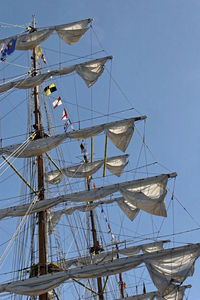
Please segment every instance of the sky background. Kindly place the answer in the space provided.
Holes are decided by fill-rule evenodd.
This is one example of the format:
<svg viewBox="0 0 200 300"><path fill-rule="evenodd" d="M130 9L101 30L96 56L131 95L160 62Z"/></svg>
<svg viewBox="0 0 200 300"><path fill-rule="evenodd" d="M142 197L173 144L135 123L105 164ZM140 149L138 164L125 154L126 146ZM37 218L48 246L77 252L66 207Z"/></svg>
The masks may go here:
<svg viewBox="0 0 200 300"><path fill-rule="evenodd" d="M200 106L199 102L200 88L200 2L196 0L136 0L75 0L71 1L59 0L55 1L37 0L31 2L23 0L8 0L1 3L0 24L6 23L20 25L32 22L32 15L35 14L38 27L67 23L88 18L94 18L94 29L103 48L108 55L113 55L112 74L126 98L117 98L115 103L115 94L111 95L112 99L110 111L118 111L131 106L137 109L138 114L145 114L148 118L146 126L146 142L151 150L156 161L160 163L170 170L178 173L176 184L175 194L185 209L179 207L182 212L175 215L178 231L199 227L199 216L200 206L199 199L200 137ZM190 281L193 286L189 294L189 299L199 299L199 269L200 265L199 261L196 265L195 276ZM185 240L193 242L200 242L198 230L186 235ZM9 119L6 124L2 122L2 132L7 125L10 135L13 135L14 120ZM8 28L0 27L0 39L7 37ZM3 131L1 136L6 137ZM9 35L13 34L11 29Z"/></svg>

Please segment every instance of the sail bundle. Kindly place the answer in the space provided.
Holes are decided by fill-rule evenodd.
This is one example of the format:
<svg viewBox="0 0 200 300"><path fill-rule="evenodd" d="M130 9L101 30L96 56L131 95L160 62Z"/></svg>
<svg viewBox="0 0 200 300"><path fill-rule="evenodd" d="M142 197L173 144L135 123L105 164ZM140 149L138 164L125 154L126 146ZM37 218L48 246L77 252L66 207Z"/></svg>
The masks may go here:
<svg viewBox="0 0 200 300"><path fill-rule="evenodd" d="M175 249L173 256L171 254L167 254L164 258L157 258L144 261L154 284L159 290L162 295L166 295L172 291L176 288L176 283L181 284L188 276L192 276L194 271L194 263L199 254L199 249L192 250L191 252L189 246L186 252L185 250L182 255Z"/></svg>
<svg viewBox="0 0 200 300"><path fill-rule="evenodd" d="M78 258L76 259L62 260L63 265L64 263L64 268L67 269L72 266L81 267L79 266L84 266L97 263L103 263L108 261L112 261L112 260L117 258L117 255L127 256L131 256L137 254L141 251L143 251L143 253L147 253L164 250L163 249L163 244L167 242L171 242L169 240L165 241L162 241L144 244L136 246L122 248L120 249L113 249L110 251L103 252L96 255L93 255L85 257Z"/></svg>
<svg viewBox="0 0 200 300"><path fill-rule="evenodd" d="M34 48L39 45L46 40L55 32L56 32L61 39L66 43L70 45L74 44L75 43L80 40L80 39L88 29L88 24L92 22L92 19L85 19L87 20L83 20L76 22L55 26L53 26L43 29L35 31L29 32L19 35L10 37L3 39L0 40L0 51L4 46L4 45L8 44L10 40L16 40L15 49L18 50L30 50Z"/></svg>
<svg viewBox="0 0 200 300"><path fill-rule="evenodd" d="M126 299L127 300L183 300L184 295L186 288L190 288L191 286L189 285L185 285L187 286L179 286L173 290L173 291L168 294L164 296L163 296L157 291L151 292L144 294L140 294L135 296L131 296L129 297L117 299L118 300Z"/></svg>
<svg viewBox="0 0 200 300"><path fill-rule="evenodd" d="M167 292L168 287L171 286L171 282L174 282L173 289L176 290L179 285L175 285L182 283L187 277L192 275L194 268L194 264L200 253L200 244L191 244L191 245L154 252L122 258L117 259L111 262L107 262L98 264L94 264L82 267L69 269L69 270L31 278L10 283L0 284L0 293L7 292L31 296L39 295L49 291L71 278L85 279L94 278L101 276L108 276L123 272L128 271L138 266L143 263L158 267L156 277L168 281L168 285L165 284L165 288L163 291L163 285L157 287L160 294L164 296L163 292L169 293L173 291L173 290ZM167 267L163 266L168 259ZM168 268L169 264L171 268Z"/></svg>
<svg viewBox="0 0 200 300"><path fill-rule="evenodd" d="M27 77L23 79L8 82L0 85L0 93L7 91L13 88L24 89L28 89L33 88L41 84L45 81L51 77L56 76L66 75L75 72L83 79L88 87L92 86L98 79L100 77L104 70L104 65L108 59L112 59L111 55L107 57L105 57L93 60L79 64L77 64L59 69L50 71L42 74L39 74L35 76Z"/></svg>
<svg viewBox="0 0 200 300"><path fill-rule="evenodd" d="M141 209L151 214L166 217L166 211L164 199L166 194L166 187L168 178L176 176L176 172L171 174L164 174L147 178L124 182L103 187L94 189L94 190L78 192L59 196L54 198L52 198L37 202L35 204L29 213L30 214L42 211L55 206L61 203L66 202L76 203L87 202L92 202L113 194L119 192L123 194L123 198L116 198L115 200L121 209L121 202L127 207L123 211L131 220L132 216L131 214L132 212L134 217L138 212ZM26 204L3 209L0 209L0 219L7 217L11 217L22 216L26 214L29 209L29 205ZM129 196L132 192L132 198ZM127 192L128 196L125 196Z"/></svg>
<svg viewBox="0 0 200 300"><path fill-rule="evenodd" d="M98 171L103 165L104 164L104 160L100 160L93 162L89 163L85 163L53 171L47 173L46 176L46 181L50 184L57 184L61 182L64 177L64 176L76 178L87 178L87 177L92 175ZM113 174L119 177L120 177L125 167L128 163L126 160L127 159L129 155L123 155L121 156L117 156L109 158L106 161L106 168Z"/></svg>
<svg viewBox="0 0 200 300"><path fill-rule="evenodd" d="M6 147L0 148L0 155L5 154L21 158L25 158L29 157L38 156L53 149L59 145L68 138L71 139L75 139L79 140L82 139L86 139L94 136L104 131L107 135L108 130L112 130L112 136L110 139L112 143L122 151L125 151L128 145L127 140L130 141L134 131L134 122L140 120L145 119L147 116L140 116L142 117L131 118L99 125L94 126L83 129L77 130L70 132L53 136L49 136L39 139L34 140L30 140L26 147L21 150L21 144L10 145Z"/></svg>

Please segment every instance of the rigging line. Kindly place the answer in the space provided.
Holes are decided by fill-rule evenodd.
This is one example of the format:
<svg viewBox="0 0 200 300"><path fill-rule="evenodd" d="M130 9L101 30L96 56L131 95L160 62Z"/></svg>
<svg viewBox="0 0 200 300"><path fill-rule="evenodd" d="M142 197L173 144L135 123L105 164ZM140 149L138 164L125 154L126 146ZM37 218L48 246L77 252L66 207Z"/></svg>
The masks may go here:
<svg viewBox="0 0 200 300"><path fill-rule="evenodd" d="M190 217L194 222L195 224L196 222L196 225L200 227L200 225L193 217L189 212L178 199L174 194L173 196L174 198L185 211ZM168 191L170 191L171 192L169 188Z"/></svg>
<svg viewBox="0 0 200 300"><path fill-rule="evenodd" d="M23 73L25 74L19 75L17 76L12 78L4 83L7 83L5 84L12 82L12 80L18 79L23 77L23 76L27 75L27 73ZM12 87L11 91L13 89ZM6 91L5 90L5 92L6 92Z"/></svg>
<svg viewBox="0 0 200 300"><path fill-rule="evenodd" d="M27 147L30 142L31 142L30 138L29 136L27 140L26 140L21 144L8 156L7 160L10 161L12 160L10 159L13 159L13 163L19 155L20 154L21 154L23 150ZM5 161L0 164L0 170L6 163ZM0 176L2 175L1 173ZM16 157L13 157L14 156Z"/></svg>
<svg viewBox="0 0 200 300"><path fill-rule="evenodd" d="M58 50L50 49L52 48L42 47L42 49L56 53L60 53L66 55L72 56L78 59L80 58L84 58L89 56L91 55L95 55L99 53L104 52L104 50L101 50L94 52L90 54L88 54L84 56L77 55L70 53ZM61 64L67 62L69 61L64 61L66 62L61 62ZM57 65L59 64L55 64L53 66ZM71 61L73 60L68 60Z"/></svg>
<svg viewBox="0 0 200 300"><path fill-rule="evenodd" d="M6 100L4 99L10 95L10 94L14 92L14 88L16 88L18 86L19 82L17 81L15 85L10 89L10 93L9 93L5 95L6 92L5 90L5 93L2 94L2 100L1 98L0 102L4 100ZM28 74L24 79L20 84L24 82L28 77ZM11 82L9 81L7 82L5 83L7 83ZM21 76L27 75L25 74Z"/></svg>
<svg viewBox="0 0 200 300"><path fill-rule="evenodd" d="M157 238L156 236L157 239L161 237L159 235L161 231L161 227L162 229L164 222L167 220L163 218L161 223L160 227L157 232ZM171 200L170 199L167 209L167 213L171 204Z"/></svg>
<svg viewBox="0 0 200 300"><path fill-rule="evenodd" d="M26 218L29 214L29 212L33 209L31 208L35 205L37 196L35 196L34 199L30 205L27 211L26 212L26 213L22 219L16 231L12 237L8 245L3 253L0 258L0 268L3 264L3 260L5 260L8 254L8 252L14 241L21 230L24 224L25 224Z"/></svg>
<svg viewBox="0 0 200 300"><path fill-rule="evenodd" d="M93 87L91 87L90 92L90 99L91 107L90 112L91 112L92 126L93 124ZM92 57L92 51L93 43L92 36L92 32L90 29L90 45L91 59ZM90 154L93 155L93 153ZM92 144L92 141L91 142Z"/></svg>
<svg viewBox="0 0 200 300"><path fill-rule="evenodd" d="M111 84L112 80L111 82L112 76L111 77L112 71L112 61L111 59L110 69L109 84L108 100L108 109L107 107L108 115L109 115L110 106L111 98ZM107 116L107 121L109 119Z"/></svg>
<svg viewBox="0 0 200 300"><path fill-rule="evenodd" d="M29 74L25 73L23 74L18 76L12 79L14 79L14 80L19 78L24 77L24 80L20 81L20 84L24 84L22 83L29 78L30 78ZM12 90L18 86L19 82L17 81L16 80L15 85L9 90ZM6 81L5 84L12 82L12 80L8 80L10 81Z"/></svg>
<svg viewBox="0 0 200 300"><path fill-rule="evenodd" d="M15 150L14 150L10 156L9 155L7 159L6 159L2 156L5 160L5 161L0 164L0 169L5 166L6 162L10 163L10 162L12 158L12 163L17 159L20 154L20 152L21 154L26 147L27 149L27 147L31 141L31 140L29 137L28 139ZM0 176L2 176L10 166L10 165L6 167L2 172L1 174L0 172ZM36 134L31 135L33 136ZM15 157L12 156L15 155Z"/></svg>
<svg viewBox="0 0 200 300"><path fill-rule="evenodd" d="M19 55L14 58L11 62L13 62L17 60L25 54L21 53ZM7 66L4 66L4 67L0 69L0 71L4 70L8 68L8 64ZM8 79L11 78L13 77L8 77ZM2 63L3 63L3 62L2 61Z"/></svg>
<svg viewBox="0 0 200 300"><path fill-rule="evenodd" d="M7 113L3 116L2 115L1 120L5 118L6 117L18 107L28 99L26 97L25 99L20 102L20 103L15 106Z"/></svg>
<svg viewBox="0 0 200 300"><path fill-rule="evenodd" d="M107 114L105 114L98 112L94 110L92 111L94 112L100 114L101 114L101 116L85 119L80 121L82 123L88 121L96 120L103 117L110 116L114 117L113 115L120 113L126 112L132 110L134 110L134 108L129 108L131 109L122 110L120 111ZM52 128L58 128L63 126L61 125L57 125L59 126L55 126ZM68 103L69 103L75 106L77 104L73 104L67 101L62 101ZM79 122L79 121L74 121L72 124L80 123ZM91 110L86 108L80 107L82 108L88 110L86 111L91 111ZM117 118L120 120L122 120L122 118L120 117Z"/></svg>
<svg viewBox="0 0 200 300"><path fill-rule="evenodd" d="M13 87L8 93L5 92L0 95L0 98L1 98L3 99L0 99L0 101L1 102L4 100L14 92L14 91ZM25 135L25 134L24 133L24 135Z"/></svg>
<svg viewBox="0 0 200 300"><path fill-rule="evenodd" d="M30 69L30 68L22 65L16 64L6 61L4 63L8 65L19 67L25 69Z"/></svg>
<svg viewBox="0 0 200 300"><path fill-rule="evenodd" d="M0 203L2 201L10 200L18 198L25 199L27 195L25 193L24 195L16 196L15 197L3 198L0 199ZM124 173L129 173L142 168L147 167L145 166L147 165L144 165L142 166L128 170L129 171L124 171ZM154 163L149 163L147 166L152 166L153 165L158 163L156 162L152 162ZM5 180L0 182L0 184L4 182L4 181L8 179L12 176L14 175L10 175L10 176L5 179ZM84 181L78 181L77 183L77 181L73 183L70 184L75 184L83 182ZM99 179L103 177L100 176L98 177L94 178L96 179ZM55 189L57 188L55 187L51 187L53 188L48 188L52 190ZM109 174L111 175L107 175L107 177L113 176L113 174ZM63 185L59 186L62 187L62 186ZM64 161L63 159L62 161Z"/></svg>
<svg viewBox="0 0 200 300"><path fill-rule="evenodd" d="M109 114L109 116L111 116L117 114L126 112L132 110L134 110L134 108L129 108L131 109L127 109L119 111L114 112ZM26 136L25 132L24 134L17 135L4 138L3 140L7 140L12 139L18 137ZM101 116L93 118L93 121L94 120L104 117L108 116L106 115L108 114L99 113L101 112L93 111L97 113L102 114ZM57 125L59 126L54 126L49 129L51 129L60 128L58 127L63 127L63 125ZM92 119L90 118L86 119L79 121L82 122L91 121ZM66 101L62 101L64 102L72 104L71 102ZM76 122L76 121L72 123L74 124L78 123L78 121ZM81 106L80 106L80 107L84 108ZM74 105L75 105L77 104L73 104ZM84 109L86 109L85 107ZM120 117L119 119L121 119ZM46 129L45 127L44 129Z"/></svg>
<svg viewBox="0 0 200 300"><path fill-rule="evenodd" d="M131 102L122 89L115 79L114 79L112 75L110 75L112 80L115 84L121 93L128 103L133 109L132 103ZM138 112L136 113L142 114L135 108L134 109ZM105 65L105 71L106 69L107 73L109 73L106 67Z"/></svg>
<svg viewBox="0 0 200 300"><path fill-rule="evenodd" d="M69 246L68 250L66 254L66 258L69 254L69 252L75 241L76 237L79 232L80 229L86 230L83 228L82 228L79 226L75 227L77 226L72 226L72 227L77 229L75 233L72 232L73 238L70 245ZM82 222L84 217L85 217L83 213L82 219L81 217L81 222ZM69 221L68 218L69 217L65 215L68 221ZM70 225L65 225L68 227L70 227ZM80 253L79 254L80 256Z"/></svg>
<svg viewBox="0 0 200 300"><path fill-rule="evenodd" d="M149 147L146 143L145 141L143 142L145 146L148 150L152 156L153 159L155 159L155 157L153 153ZM167 170L168 172L172 172L172 171L162 164L158 162L157 161L158 165L159 165L163 168ZM142 141L142 135L137 127L135 125L135 128L138 134Z"/></svg>
<svg viewBox="0 0 200 300"><path fill-rule="evenodd" d="M145 146L146 134L146 119L144 120L144 124L143 139L143 143ZM146 147L144 147L144 154L146 165L147 163L147 154ZM152 215L151 216L152 229L154 233L154 220ZM148 169L146 166L146 173L148 177Z"/></svg>
<svg viewBox="0 0 200 300"><path fill-rule="evenodd" d="M81 229L86 231L90 231L90 229L78 226L70 225L68 225L61 223L56 226L58 226L69 227L70 229L70 226L78 230L79 229ZM119 238L120 237L124 237L133 238L133 236L134 235L123 234L119 234L114 232L113 234L117 237ZM101 233L108 234L108 232L106 231L101 231L97 230L96 229L97 233ZM144 235L142 235L140 236L138 236L134 237L134 241L136 239L142 238L140 237ZM154 236L153 238L148 238L149 241L150 240L155 240ZM111 222L112 224L117 225L119 224L112 222ZM149 234L144 234L146 235L145 236L153 234L151 233L147 233ZM133 231L131 230L130 230L131 232ZM127 230L126 227L125 229ZM146 240L147 240L147 239L143 239ZM168 236L170 236L169 234ZM69 251L68 252L69 254Z"/></svg>
<svg viewBox="0 0 200 300"><path fill-rule="evenodd" d="M175 217L174 204L174 200L173 202L174 198L174 194L175 188L176 177L175 176L174 181L173 188L171 197L172 205L172 212L173 226L173 234L175 230ZM174 245L174 235L173 237L173 247Z"/></svg>
<svg viewBox="0 0 200 300"><path fill-rule="evenodd" d="M91 30L94 34L98 43L99 43L99 45L103 50L101 51L103 51L108 55L109 55L107 51L105 50L100 41L97 34L92 25L92 23L90 26Z"/></svg>
<svg viewBox="0 0 200 300"><path fill-rule="evenodd" d="M97 111L93 109L90 109L81 105L78 104L78 107L80 107L82 109L86 110L90 112L94 112L101 115L101 117L111 116L111 115L125 112L132 110L134 110L134 108L131 108L115 112L107 114L105 114L101 112ZM71 105L76 106L77 104L75 104L69 101L65 100L63 100L63 102ZM81 120L81 122L82 122L95 119L100 118L100 117L97 117L93 118L92 116L92 118L84 120ZM77 123L75 122L74 122L72 123Z"/></svg>
<svg viewBox="0 0 200 300"><path fill-rule="evenodd" d="M139 167L126 171L124 171L124 175L126 173L134 172L136 170L146 167L146 165ZM84 177L82 180L71 183L71 185L76 185L82 183L84 183ZM58 187L52 187L48 189L52 191L54 190ZM102 176L98 176L100 177L96 177L93 179L97 180L102 178ZM156 162L154 162L147 165L150 166L158 163ZM105 177L115 176L113 174L110 174ZM154 175L158 173L152 173L150 174L154 174ZM143 171L142 174L146 174L146 172L144 173ZM60 187L64 186L65 185L61 185ZM0 201L2 201L1 199Z"/></svg>
<svg viewBox="0 0 200 300"><path fill-rule="evenodd" d="M88 55L82 56L77 57L76 59L72 59L65 61L61 62L62 65L66 63L72 62L78 60L83 59L91 56L90 55L89 53ZM54 64L47 66L49 67L44 67L43 70L47 69L48 71L48 68L53 68L51 67L59 66L59 63ZM100 51L96 52L93 54L93 55L99 52L102 52ZM71 76L70 74L69 76Z"/></svg>
<svg viewBox="0 0 200 300"><path fill-rule="evenodd" d="M74 82L75 96L76 102L77 114L78 118L79 130L80 128L80 116L79 111L78 100L78 96L76 82L76 77L74 73Z"/></svg>
<svg viewBox="0 0 200 300"><path fill-rule="evenodd" d="M26 28L27 25L29 25L29 22L28 24L20 25L16 24L12 24L4 22L0 22L0 24L6 25L7 26L19 28L24 28L22 29Z"/></svg>

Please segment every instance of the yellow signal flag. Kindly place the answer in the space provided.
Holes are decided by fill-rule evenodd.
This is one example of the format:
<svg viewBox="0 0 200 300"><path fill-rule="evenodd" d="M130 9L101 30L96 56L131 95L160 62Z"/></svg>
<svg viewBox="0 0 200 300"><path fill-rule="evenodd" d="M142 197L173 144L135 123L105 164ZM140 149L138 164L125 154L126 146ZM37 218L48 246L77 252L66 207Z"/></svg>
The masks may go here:
<svg viewBox="0 0 200 300"><path fill-rule="evenodd" d="M42 53L42 50L40 46L41 45L37 46L36 50L37 48L37 59L39 59Z"/></svg>
<svg viewBox="0 0 200 300"><path fill-rule="evenodd" d="M54 83L52 83L52 84L46 87L45 87L44 91L47 97L48 96L51 94L51 93L56 91L57 89Z"/></svg>

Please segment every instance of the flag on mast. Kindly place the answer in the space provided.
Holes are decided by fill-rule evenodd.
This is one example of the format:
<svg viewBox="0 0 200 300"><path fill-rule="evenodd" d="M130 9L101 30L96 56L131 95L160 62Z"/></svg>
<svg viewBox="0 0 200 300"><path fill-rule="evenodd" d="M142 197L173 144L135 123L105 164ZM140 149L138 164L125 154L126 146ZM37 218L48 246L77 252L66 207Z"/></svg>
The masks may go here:
<svg viewBox="0 0 200 300"><path fill-rule="evenodd" d="M47 64L46 60L44 56L44 53L43 55L42 53L41 58L45 64Z"/></svg>
<svg viewBox="0 0 200 300"><path fill-rule="evenodd" d="M9 55L14 52L15 49L16 39L12 39L12 41L11 39L7 45L7 54Z"/></svg>
<svg viewBox="0 0 200 300"><path fill-rule="evenodd" d="M66 132L68 127L69 127L70 124L71 126L71 120L68 118L64 126L64 131Z"/></svg>
<svg viewBox="0 0 200 300"><path fill-rule="evenodd" d="M46 87L45 87L44 91L46 94L46 96L49 96L51 93L56 91L57 89L54 82L53 84L52 82L52 84Z"/></svg>
<svg viewBox="0 0 200 300"><path fill-rule="evenodd" d="M61 97L60 97L51 104L53 105L54 109L62 104Z"/></svg>
<svg viewBox="0 0 200 300"><path fill-rule="evenodd" d="M68 115L65 109L64 108L62 116L62 120L66 120L68 117Z"/></svg>

